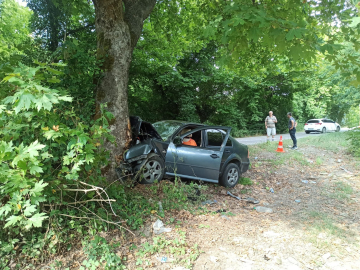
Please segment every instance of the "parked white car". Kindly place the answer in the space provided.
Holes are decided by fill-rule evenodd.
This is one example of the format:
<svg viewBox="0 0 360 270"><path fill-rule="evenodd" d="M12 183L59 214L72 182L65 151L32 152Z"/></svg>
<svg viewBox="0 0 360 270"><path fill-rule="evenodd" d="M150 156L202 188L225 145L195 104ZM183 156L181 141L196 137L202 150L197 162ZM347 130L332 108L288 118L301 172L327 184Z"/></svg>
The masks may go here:
<svg viewBox="0 0 360 270"><path fill-rule="evenodd" d="M311 132L320 132L325 133L329 131L332 131L339 132L341 128L340 125L332 120L328 119L310 119L305 123L304 128L304 129L307 135L308 134Z"/></svg>

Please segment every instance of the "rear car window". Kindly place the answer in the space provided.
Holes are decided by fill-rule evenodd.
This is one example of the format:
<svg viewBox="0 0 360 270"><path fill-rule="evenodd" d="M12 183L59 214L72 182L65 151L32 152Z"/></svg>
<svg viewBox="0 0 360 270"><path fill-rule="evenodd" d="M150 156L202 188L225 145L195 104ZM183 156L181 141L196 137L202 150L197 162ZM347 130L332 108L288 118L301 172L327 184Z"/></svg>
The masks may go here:
<svg viewBox="0 0 360 270"><path fill-rule="evenodd" d="M226 144L226 146L232 146L232 142L229 137Z"/></svg>
<svg viewBox="0 0 360 270"><path fill-rule="evenodd" d="M307 123L318 123L321 121L317 120L311 120L307 121Z"/></svg>

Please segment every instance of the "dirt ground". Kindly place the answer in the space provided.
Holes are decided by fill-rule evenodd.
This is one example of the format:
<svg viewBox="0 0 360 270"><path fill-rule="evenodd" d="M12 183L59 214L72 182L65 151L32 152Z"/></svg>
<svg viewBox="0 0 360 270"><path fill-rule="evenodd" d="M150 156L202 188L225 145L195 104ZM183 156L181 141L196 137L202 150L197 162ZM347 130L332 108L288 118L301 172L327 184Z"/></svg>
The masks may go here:
<svg viewBox="0 0 360 270"><path fill-rule="evenodd" d="M273 165L271 161L278 159L280 155L286 155L290 153L273 153L265 152L252 158L252 169L242 176L253 179L254 185L250 186L239 185L230 192L242 198L253 197L261 202L257 205L237 200L226 195L226 188L209 186L209 197L218 202L207 207L213 210L226 209L224 213L195 216L183 211L176 217L184 222L182 229L186 231L189 246L196 242L202 252L193 265L193 270L212 269L241 269L245 270L270 269L310 269L333 270L360 269L360 169L355 161L343 152L336 153L312 147L307 147L298 150L307 164L300 164L296 161ZM170 263L163 263L153 260L153 265L147 269L180 269ZM259 213L253 208L259 205L272 209L274 213ZM167 237L172 237L169 232Z"/></svg>
<svg viewBox="0 0 360 270"><path fill-rule="evenodd" d="M207 197L217 202L206 206L210 214L194 215L187 211L173 212L165 212L164 224L171 216L175 222L164 226L172 228L171 232L160 234L164 238L173 241L179 237L179 231L184 232L187 246L186 254L191 254L191 248L197 243L200 253L191 265L178 264L176 255L165 254L160 251L149 253L143 258L148 264L136 265L138 253L129 251L129 246L133 244L138 246L147 242L152 243L153 239L152 225L156 218L154 217L133 237L127 246L123 246L118 252L127 257L127 269L192 269L196 270L211 269L231 269L254 270L266 269L291 270L305 269L336 270L355 270L360 268L360 172L359 163L343 151L333 152L310 146L299 149L295 156L286 148L286 153L262 152L251 156L252 168L242 176L252 180L252 185L238 185L230 191L235 195L244 199L250 197L260 201L259 205L241 201L226 195L227 189L208 183ZM262 213L253 208L260 206L272 209L273 213ZM115 241L121 236L118 235L106 235ZM159 262L161 257L166 257L166 262Z"/></svg>

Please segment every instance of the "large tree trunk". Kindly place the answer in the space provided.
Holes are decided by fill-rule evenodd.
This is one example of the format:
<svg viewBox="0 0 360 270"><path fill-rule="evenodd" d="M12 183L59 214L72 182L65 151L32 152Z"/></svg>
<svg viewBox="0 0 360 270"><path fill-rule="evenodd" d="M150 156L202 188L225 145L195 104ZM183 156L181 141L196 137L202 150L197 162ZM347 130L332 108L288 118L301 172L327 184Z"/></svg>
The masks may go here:
<svg viewBox="0 0 360 270"><path fill-rule="evenodd" d="M109 121L111 132L115 137L116 145L108 142L105 147L110 151L110 164L102 171L108 180L116 180L115 168L122 159L122 154L130 139L131 141L129 126L128 103L127 91L128 77L132 54L134 48L141 34L143 26L143 22L150 14L157 0L93 0L96 14L97 49L98 57L103 61L102 67L104 71L104 75L97 87L96 102L96 112L95 117L98 118L101 113L100 108L101 104L107 103L107 110L114 114L114 119Z"/></svg>

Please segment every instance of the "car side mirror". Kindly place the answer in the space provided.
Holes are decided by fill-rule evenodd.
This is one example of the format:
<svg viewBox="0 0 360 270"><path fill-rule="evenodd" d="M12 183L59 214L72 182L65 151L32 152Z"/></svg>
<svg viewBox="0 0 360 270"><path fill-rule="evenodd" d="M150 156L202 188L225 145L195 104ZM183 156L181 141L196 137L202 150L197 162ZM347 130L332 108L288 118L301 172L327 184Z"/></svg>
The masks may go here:
<svg viewBox="0 0 360 270"><path fill-rule="evenodd" d="M175 137L173 141L174 145L179 146L183 145L182 144L182 141L180 137L178 136L176 137Z"/></svg>

